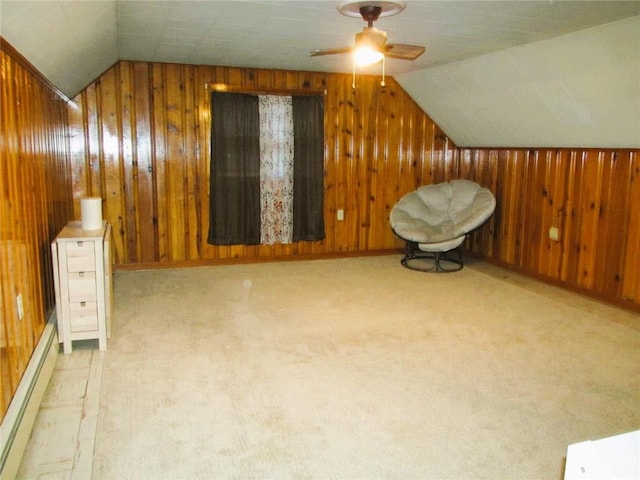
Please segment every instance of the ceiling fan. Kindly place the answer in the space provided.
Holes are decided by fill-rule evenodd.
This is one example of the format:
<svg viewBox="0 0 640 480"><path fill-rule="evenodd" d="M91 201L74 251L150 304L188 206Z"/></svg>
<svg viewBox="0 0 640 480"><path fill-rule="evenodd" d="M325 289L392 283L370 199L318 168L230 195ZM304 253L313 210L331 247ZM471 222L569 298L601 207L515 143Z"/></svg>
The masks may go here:
<svg viewBox="0 0 640 480"><path fill-rule="evenodd" d="M415 60L425 51L425 47L415 45L387 43L387 33L374 27L373 23L382 15L393 15L404 9L404 5L394 1L373 1L369 2L348 2L338 9L345 15L354 16L358 13L367 24L360 33L355 34L355 46L334 49L318 50L311 52L311 56L317 56L348 53L354 53L354 69L356 62L360 65L369 65L382 60L386 57L407 60ZM367 51L369 56L360 60L358 56L362 50Z"/></svg>

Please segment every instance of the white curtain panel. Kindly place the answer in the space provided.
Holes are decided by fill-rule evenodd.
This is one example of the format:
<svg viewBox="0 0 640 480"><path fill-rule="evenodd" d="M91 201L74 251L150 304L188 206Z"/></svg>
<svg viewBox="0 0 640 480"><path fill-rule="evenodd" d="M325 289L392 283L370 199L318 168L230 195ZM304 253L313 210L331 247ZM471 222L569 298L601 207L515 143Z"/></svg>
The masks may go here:
<svg viewBox="0 0 640 480"><path fill-rule="evenodd" d="M292 97L268 95L259 97L260 135L260 186L261 208L261 244L291 243L293 230L293 188L294 144L292 108Z"/></svg>

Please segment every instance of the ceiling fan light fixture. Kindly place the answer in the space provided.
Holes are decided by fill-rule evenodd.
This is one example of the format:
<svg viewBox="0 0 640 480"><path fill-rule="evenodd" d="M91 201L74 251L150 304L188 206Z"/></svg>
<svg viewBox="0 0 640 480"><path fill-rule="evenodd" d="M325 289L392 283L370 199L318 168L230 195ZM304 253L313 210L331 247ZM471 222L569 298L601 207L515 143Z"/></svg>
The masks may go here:
<svg viewBox="0 0 640 480"><path fill-rule="evenodd" d="M357 48L354 52L354 61L357 65L362 67L372 65L379 62L384 58L384 54L378 50L366 45Z"/></svg>
<svg viewBox="0 0 640 480"><path fill-rule="evenodd" d="M379 17L394 15L402 11L406 5L405 1L395 0L368 0L360 1L349 0L341 2L338 6L339 12L347 16L360 16L367 24L360 33L355 34L355 46L332 49L318 50L311 52L311 56L329 55L347 53L353 53L353 80L352 85L355 90L356 66L369 66L382 62L382 77L381 86L385 86L385 62L387 57L406 60L414 60L424 52L425 48L417 45L401 44L387 44L387 33L374 27L374 23Z"/></svg>

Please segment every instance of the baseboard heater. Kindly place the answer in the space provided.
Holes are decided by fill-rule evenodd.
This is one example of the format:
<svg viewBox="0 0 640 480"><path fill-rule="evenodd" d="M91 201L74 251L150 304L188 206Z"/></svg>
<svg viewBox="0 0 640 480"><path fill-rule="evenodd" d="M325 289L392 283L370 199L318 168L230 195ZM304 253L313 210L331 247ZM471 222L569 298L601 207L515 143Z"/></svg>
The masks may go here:
<svg viewBox="0 0 640 480"><path fill-rule="evenodd" d="M37 413L54 369L59 349L57 334L55 311L53 311L49 317L44 330L24 373L0 427L0 480L15 478L23 455L30 437Z"/></svg>

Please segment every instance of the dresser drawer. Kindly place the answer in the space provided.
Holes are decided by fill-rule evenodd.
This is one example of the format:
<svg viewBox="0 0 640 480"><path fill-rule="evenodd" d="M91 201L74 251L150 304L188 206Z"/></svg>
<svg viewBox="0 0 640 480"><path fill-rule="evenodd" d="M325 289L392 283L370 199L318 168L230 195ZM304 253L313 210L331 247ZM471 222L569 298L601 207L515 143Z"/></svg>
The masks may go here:
<svg viewBox="0 0 640 480"><path fill-rule="evenodd" d="M68 302L95 302L97 298L96 281L96 274L92 271L87 272L70 272L68 275Z"/></svg>
<svg viewBox="0 0 640 480"><path fill-rule="evenodd" d="M70 329L72 333L82 332L97 331L98 329L98 319L97 302L69 302L69 311Z"/></svg>
<svg viewBox="0 0 640 480"><path fill-rule="evenodd" d="M79 272L94 271L96 270L95 259L95 249L94 242L86 241L73 241L71 242L65 242L66 246L67 262L67 268L69 272Z"/></svg>

